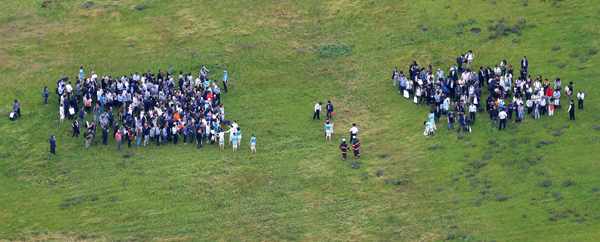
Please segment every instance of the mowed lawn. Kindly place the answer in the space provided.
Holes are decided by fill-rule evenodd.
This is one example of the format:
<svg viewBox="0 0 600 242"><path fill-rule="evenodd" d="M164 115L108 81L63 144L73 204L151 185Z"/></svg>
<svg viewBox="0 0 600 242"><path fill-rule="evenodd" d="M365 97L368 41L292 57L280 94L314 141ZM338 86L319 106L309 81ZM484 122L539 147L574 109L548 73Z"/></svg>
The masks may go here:
<svg viewBox="0 0 600 242"><path fill-rule="evenodd" d="M597 241L600 218L600 163L600 116L599 93L600 7L593 0L545 1L468 0L464 1L343 1L206 1L200 2L145 0L99 1L52 0L45 8L42 0L17 0L0 2L0 223L0 240L179 241L217 240L232 241L435 241L439 240L490 241ZM229 71L230 91L222 96L228 119L237 120L245 135L238 153L206 146L197 151L192 144L115 150L115 141L110 139L108 149L102 146L99 136L88 151L83 138L71 139L71 122L60 124L55 85L60 76L69 76L73 81L81 65L86 71L114 76L170 69L197 74L203 64L211 71L208 77L220 80L223 70ZM536 121L531 114L520 124L509 122L505 133L488 123L488 114L479 114L472 133L459 137L440 123L435 137L422 136L428 108L416 106L393 89L391 76L394 66L405 72L412 61L447 71L459 54L472 50L475 55L474 66L492 67L504 59L517 70L523 54L530 60L530 75L576 83L574 91L586 91L585 110L576 110L577 121L568 121L566 94L562 99L563 108ZM338 147L353 122L360 128L361 151L360 168L354 169L342 160ZM324 119L312 121L313 104L329 100L335 105L333 142L324 141ZM22 117L13 123L7 118L15 98L21 101ZM51 157L47 140L56 133L59 152ZM256 134L258 154L250 154L249 135ZM49 107L44 106L41 95L44 85L50 88ZM508 28L491 40L499 24ZM131 158L123 158L124 152L134 152Z"/></svg>

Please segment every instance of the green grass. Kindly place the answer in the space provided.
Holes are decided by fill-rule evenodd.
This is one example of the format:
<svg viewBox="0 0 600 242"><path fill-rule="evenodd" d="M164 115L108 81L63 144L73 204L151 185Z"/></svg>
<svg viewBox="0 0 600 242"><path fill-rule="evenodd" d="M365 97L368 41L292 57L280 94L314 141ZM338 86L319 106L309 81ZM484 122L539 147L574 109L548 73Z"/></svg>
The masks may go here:
<svg viewBox="0 0 600 242"><path fill-rule="evenodd" d="M600 8L592 0L552 1L490 1L352 1L229 1L193 2L148 0L96 1L86 8L87 1L53 0L50 7L42 8L42 1L17 0L0 4L0 139L0 158L0 239L51 240L300 240L427 241L448 239L471 241L592 241L597 238L600 215L598 166L600 131L593 128L600 123L598 92L599 36ZM116 75L172 69L196 73L203 64L212 71L208 78L220 78L218 74L227 69L231 80L230 93L223 96L228 118L237 120L244 132L245 143L253 132L257 137L258 154L251 155L247 143L237 153L206 147L198 151L191 144L130 150L135 154L129 159L114 150L115 142L109 140L110 150L96 143L87 151L83 139L70 139L70 123L59 124L56 95L52 95L46 108L40 95L44 85L53 89L57 79L65 75L75 77L81 64L86 71ZM516 67L524 54L530 61L530 74L574 82L576 91L587 91L586 110L576 110L577 122L569 122L565 107L537 121L528 116L522 124L508 123L507 132L499 132L481 115L472 132L461 139L441 126L434 138L422 136L426 107L416 107L393 89L390 76L394 66L405 71L412 60L446 70L460 53L475 52L474 66L492 66L504 59ZM353 122L358 124L362 145L359 170L342 161L338 146ZM314 103L331 100L336 108L334 142L324 142L324 123L311 120ZM488 27L498 25L500 17L509 29L525 19L522 30L508 30L490 40ZM14 99L21 100L23 118L11 123L6 116ZM50 157L47 139L54 133L61 152ZM568 179L576 182L575 186L562 186ZM552 186L542 187L544 180L552 180ZM143 10L135 10L140 3L147 7ZM478 35L471 33L474 28L482 30ZM562 136L552 135L560 127ZM472 161L488 162L484 167Z"/></svg>

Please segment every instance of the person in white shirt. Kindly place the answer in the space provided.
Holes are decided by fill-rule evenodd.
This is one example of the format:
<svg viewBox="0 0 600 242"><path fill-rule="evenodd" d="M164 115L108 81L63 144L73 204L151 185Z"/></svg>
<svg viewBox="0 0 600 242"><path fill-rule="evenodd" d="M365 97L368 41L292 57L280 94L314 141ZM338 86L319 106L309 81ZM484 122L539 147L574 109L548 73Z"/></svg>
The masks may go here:
<svg viewBox="0 0 600 242"><path fill-rule="evenodd" d="M502 72L500 68L499 69L498 65L495 65L494 72L496 76L501 76L501 72Z"/></svg>
<svg viewBox="0 0 600 242"><path fill-rule="evenodd" d="M498 116L500 121L499 124L499 131L500 131L506 127L506 120L507 114L504 110L504 108L499 112Z"/></svg>
<svg viewBox="0 0 600 242"><path fill-rule="evenodd" d="M72 85L71 87L71 82L69 82L66 86L65 88L67 93L68 94L70 95L73 90Z"/></svg>
<svg viewBox="0 0 600 242"><path fill-rule="evenodd" d="M585 94L583 92L579 92L577 95L578 103L578 109L583 109L583 103Z"/></svg>
<svg viewBox="0 0 600 242"><path fill-rule="evenodd" d="M355 137L356 138L357 133L359 132L358 128L357 128L355 123L351 124L354 126L350 129L350 136L351 134L350 143L354 142L353 141Z"/></svg>
<svg viewBox="0 0 600 242"><path fill-rule="evenodd" d="M322 103L320 102L315 105L314 110L313 120L315 120L315 118L319 120L320 120L320 114Z"/></svg>
<svg viewBox="0 0 600 242"><path fill-rule="evenodd" d="M468 53L467 53L465 57L467 61L467 68L469 69L471 68L471 64L474 58L474 55L470 49Z"/></svg>
<svg viewBox="0 0 600 242"><path fill-rule="evenodd" d="M470 119L474 121L472 122L475 122L475 120L477 109L477 105L476 107L474 103L470 103L472 104L469 106Z"/></svg>
<svg viewBox="0 0 600 242"><path fill-rule="evenodd" d="M92 71L92 76L91 77L92 81L96 81L98 76L97 77L97 73L96 75L94 71Z"/></svg>

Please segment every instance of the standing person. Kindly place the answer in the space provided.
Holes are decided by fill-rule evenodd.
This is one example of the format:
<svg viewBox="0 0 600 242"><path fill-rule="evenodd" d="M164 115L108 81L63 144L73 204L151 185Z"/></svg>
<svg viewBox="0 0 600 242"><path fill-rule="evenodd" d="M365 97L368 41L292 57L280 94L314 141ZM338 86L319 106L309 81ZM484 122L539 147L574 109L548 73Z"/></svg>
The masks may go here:
<svg viewBox="0 0 600 242"><path fill-rule="evenodd" d="M462 53L461 56L458 57L456 61L457 61L458 72L462 72L462 64L463 64L465 60L464 61L464 56Z"/></svg>
<svg viewBox="0 0 600 242"><path fill-rule="evenodd" d="M354 151L355 160L356 158L357 160L360 156L359 150L360 148L360 142L358 138L355 138L353 141L353 145L352 147Z"/></svg>
<svg viewBox="0 0 600 242"><path fill-rule="evenodd" d="M21 110L20 107L20 102L17 100L15 100L13 104L13 111L19 116L17 117L21 117L20 110Z"/></svg>
<svg viewBox="0 0 600 242"><path fill-rule="evenodd" d="M177 125L173 125L173 127L171 129L174 145L176 145L178 140L178 129Z"/></svg>
<svg viewBox="0 0 600 242"><path fill-rule="evenodd" d="M470 69L471 67L472 60L474 59L474 55L470 49L469 51L466 55L467 65L467 69Z"/></svg>
<svg viewBox="0 0 600 242"><path fill-rule="evenodd" d="M527 61L526 56L523 56L523 58L521 62L521 69L527 71L528 65L528 59Z"/></svg>
<svg viewBox="0 0 600 242"><path fill-rule="evenodd" d="M256 148L256 138L254 134L252 134L252 136L250 140L251 152L252 153L257 153Z"/></svg>
<svg viewBox="0 0 600 242"><path fill-rule="evenodd" d="M64 122L65 114L64 106L61 102L59 109L60 117L60 123L63 123Z"/></svg>
<svg viewBox="0 0 600 242"><path fill-rule="evenodd" d="M49 96L48 87L46 86L43 91L42 96L44 98L44 102L45 106L48 106L47 101L47 100Z"/></svg>
<svg viewBox="0 0 600 242"><path fill-rule="evenodd" d="M574 101L572 100L570 100L570 105L567 111L569 112L570 116L570 120L575 120L574 107Z"/></svg>
<svg viewBox="0 0 600 242"><path fill-rule="evenodd" d="M455 115L453 110L452 109L448 115L447 114L448 126L448 130L450 130L450 128L454 129Z"/></svg>
<svg viewBox="0 0 600 242"><path fill-rule="evenodd" d="M225 133L223 132L222 128L219 128L218 139L219 137L219 145L222 150L225 150L224 141L225 137Z"/></svg>
<svg viewBox="0 0 600 242"><path fill-rule="evenodd" d="M347 160L346 159L346 154L349 147L347 143L346 145L346 139L343 139L341 144L340 145L340 149L343 157L343 161Z"/></svg>
<svg viewBox="0 0 600 242"><path fill-rule="evenodd" d="M96 105L93 110L94 116L94 120L97 124L100 120L99 120L102 110L102 109L98 103L96 103Z"/></svg>
<svg viewBox="0 0 600 242"><path fill-rule="evenodd" d="M120 149L122 141L122 135L121 130L118 130L116 136L115 134L115 139L117 143L116 146L117 151L120 151Z"/></svg>
<svg viewBox="0 0 600 242"><path fill-rule="evenodd" d="M103 145L107 146L107 141L109 130L107 127L108 126L103 126L102 129L102 135Z"/></svg>
<svg viewBox="0 0 600 242"><path fill-rule="evenodd" d="M333 115L334 109L333 105L332 105L330 100L328 100L328 102L326 106L326 110L327 114L326 112L327 119L331 120Z"/></svg>
<svg viewBox="0 0 600 242"><path fill-rule="evenodd" d="M92 129L88 129L88 131L84 133L84 135L86 142L86 149L90 149L89 148L91 145L91 140L93 136L93 134L91 130Z"/></svg>
<svg viewBox="0 0 600 242"><path fill-rule="evenodd" d="M128 143L128 148L131 148L131 142L134 138L134 131L131 127L127 126L126 128L127 128L126 136Z"/></svg>
<svg viewBox="0 0 600 242"><path fill-rule="evenodd" d="M353 141L356 137L358 132L359 132L358 128L357 128L355 123L353 123L352 126L353 126L350 130L350 142L354 142Z"/></svg>
<svg viewBox="0 0 600 242"><path fill-rule="evenodd" d="M458 128L457 133L460 133L460 130L463 129L465 129L462 131L466 132L466 117L464 113L459 113L459 119L458 117L459 125L459 130Z"/></svg>
<svg viewBox="0 0 600 242"><path fill-rule="evenodd" d="M583 109L583 103L585 94L583 92L579 92L577 95L578 101L578 109Z"/></svg>
<svg viewBox="0 0 600 242"><path fill-rule="evenodd" d="M499 119L499 130L500 132L503 128L505 131L507 119L507 115L504 109L505 108L502 108L498 115Z"/></svg>
<svg viewBox="0 0 600 242"><path fill-rule="evenodd" d="M507 66L507 62L508 61L504 60L500 63L501 73L502 71L501 75L504 76L506 75Z"/></svg>
<svg viewBox="0 0 600 242"><path fill-rule="evenodd" d="M139 125L136 129L135 133L135 137L137 142L137 148L139 149L143 134L142 127L140 126Z"/></svg>
<svg viewBox="0 0 600 242"><path fill-rule="evenodd" d="M242 135L241 128L238 127L237 129L238 143L238 147L242 147L241 146Z"/></svg>
<svg viewBox="0 0 600 242"><path fill-rule="evenodd" d="M234 133L232 137L233 145L233 152L236 152L237 151L238 139L237 135Z"/></svg>
<svg viewBox="0 0 600 242"><path fill-rule="evenodd" d="M428 115L429 120L431 121L428 121L432 124L433 130L437 130L435 122L435 116L433 112L430 112Z"/></svg>
<svg viewBox="0 0 600 242"><path fill-rule="evenodd" d="M52 134L50 140L49 139L50 147L50 152L53 154L55 154L56 148L56 143L55 136L56 135Z"/></svg>
<svg viewBox="0 0 600 242"><path fill-rule="evenodd" d="M493 124L498 122L498 116L499 112L497 108L498 107L494 105L492 109L490 111L490 115L492 123L492 126Z"/></svg>
<svg viewBox="0 0 600 242"><path fill-rule="evenodd" d="M79 72L79 80L83 80L82 81L86 78L84 78L83 66L81 66Z"/></svg>
<svg viewBox="0 0 600 242"><path fill-rule="evenodd" d="M475 121L476 116L477 108L474 103L470 103L472 104L469 106L470 119L473 120L473 124Z"/></svg>
<svg viewBox="0 0 600 242"><path fill-rule="evenodd" d="M536 101L535 108L534 119L538 119L540 118L540 114L541 106L539 103L539 101Z"/></svg>
<svg viewBox="0 0 600 242"><path fill-rule="evenodd" d="M322 103L320 102L315 105L314 110L313 120L315 120L315 118L319 119L320 121L320 115L321 107Z"/></svg>
<svg viewBox="0 0 600 242"><path fill-rule="evenodd" d="M326 142L327 140L331 141L331 134L333 130L333 124L328 120L327 120L325 125L326 133Z"/></svg>
<svg viewBox="0 0 600 242"><path fill-rule="evenodd" d="M228 91L228 76L227 71L224 71L223 76L223 85L225 89L226 94Z"/></svg>
<svg viewBox="0 0 600 242"><path fill-rule="evenodd" d="M396 82L398 82L398 77L399 79L397 67L395 68L394 69L392 76L393 84L394 88L396 86Z"/></svg>
<svg viewBox="0 0 600 242"><path fill-rule="evenodd" d="M549 112L548 111L549 115L549 116L553 116L554 112L554 104L555 102L553 97L550 101L549 108L548 106Z"/></svg>
<svg viewBox="0 0 600 242"><path fill-rule="evenodd" d="M149 143L149 138L151 130L151 128L149 127L147 123L145 123L144 126L143 130L144 140L143 144L145 148Z"/></svg>
<svg viewBox="0 0 600 242"><path fill-rule="evenodd" d="M202 133L204 128L203 126L199 126L197 129L196 133L197 149L199 149L202 145ZM199 123L198 125L200 125Z"/></svg>
<svg viewBox="0 0 600 242"><path fill-rule="evenodd" d="M72 137L78 137L79 133L80 133L79 128L79 123L77 118L75 118L73 123L72 126L73 130L73 134Z"/></svg>

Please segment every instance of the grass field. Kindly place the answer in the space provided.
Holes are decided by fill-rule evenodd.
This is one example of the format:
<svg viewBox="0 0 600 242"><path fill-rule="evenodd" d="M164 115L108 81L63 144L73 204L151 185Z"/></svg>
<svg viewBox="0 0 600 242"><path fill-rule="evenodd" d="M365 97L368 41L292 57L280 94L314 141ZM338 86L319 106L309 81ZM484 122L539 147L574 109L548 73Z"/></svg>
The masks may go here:
<svg viewBox="0 0 600 242"><path fill-rule="evenodd" d="M79 1L53 0L44 8L41 0L0 1L0 189L0 240L177 241L221 240L226 241L430 241L596 241L600 235L599 148L600 137L599 72L600 6L593 0L542 1L536 0L399 1L349 0L319 1L185 1L167 0ZM79 67L114 76L161 69L197 73L202 64L212 71L208 78L220 78L219 73L227 69L230 79L230 92L222 96L228 118L236 120L244 131L243 146L237 153L206 147L197 150L191 144L124 150L135 155L124 159L111 139L107 150L98 139L88 151L83 138L72 139L69 122L60 125L55 83L62 76L76 77ZM406 72L411 60L447 70L460 53L475 52L474 66L492 66L504 59L516 67L524 54L529 58L531 75L574 82L576 91L586 91L585 110L576 110L577 121L570 121L565 107L539 120L527 116L522 124L508 123L507 132L499 132L480 114L472 132L459 139L455 132L446 132L441 124L435 137L422 136L427 107L416 107L393 89L390 76L394 66ZM354 169L342 161L338 146L354 122L360 130L361 148L360 168ZM332 101L336 109L334 141L324 142L324 121L311 120L314 103ZM490 39L489 25L520 26L518 30ZM8 118L14 99L20 99L23 117L12 123ZM54 133L61 151L51 157L47 140ZM247 138L256 133L258 154L250 154ZM44 106L41 95L44 85L51 89L50 107ZM553 135L560 128L562 136Z"/></svg>

